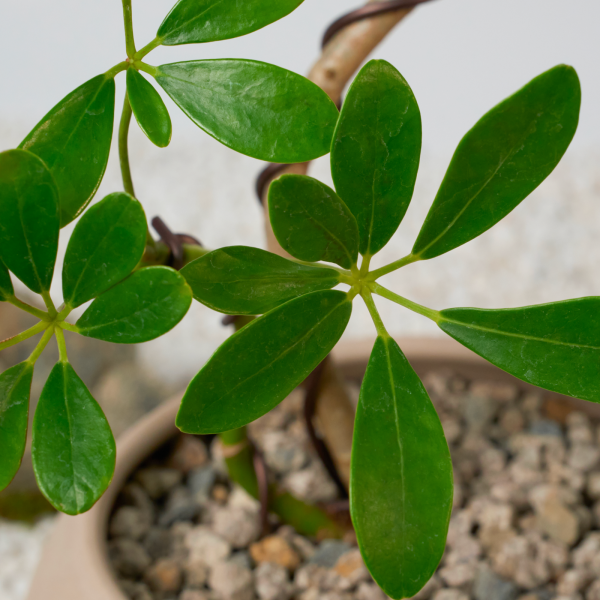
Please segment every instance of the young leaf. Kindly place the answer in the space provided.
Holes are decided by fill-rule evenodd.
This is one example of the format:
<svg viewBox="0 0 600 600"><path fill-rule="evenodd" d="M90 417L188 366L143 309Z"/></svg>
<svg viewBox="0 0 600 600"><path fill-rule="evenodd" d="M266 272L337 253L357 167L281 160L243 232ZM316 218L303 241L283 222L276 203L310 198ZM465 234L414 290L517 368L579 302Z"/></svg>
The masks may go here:
<svg viewBox="0 0 600 600"><path fill-rule="evenodd" d="M57 104L38 124L21 144L20 148L27 150L42 158L52 173L58 187L60 198L60 219L62 228L76 218L92 199L99 186L105 171L109 155L113 128L115 93L114 79L99 75L76 89Z"/></svg>
<svg viewBox="0 0 600 600"><path fill-rule="evenodd" d="M418 105L411 89L400 73L384 60L371 60L361 70L352 84L344 102L331 147L331 168L336 190L356 218L360 235L360 253L373 255L386 245L402 221L411 200L418 170L421 147L421 118Z"/></svg>
<svg viewBox="0 0 600 600"><path fill-rule="evenodd" d="M396 599L413 597L432 576L444 552L452 505L453 491L452 463L440 421L423 385L396 343L390 338L378 337L372 352L361 389L354 430L351 466L350 499L351 514L362 556L374 579L387 595Z"/></svg>
<svg viewBox="0 0 600 600"><path fill-rule="evenodd" d="M338 112L334 104L318 86L302 76L273 65L249 60L221 59L193 61L161 65L156 76L157 81L188 116L207 133L223 144L241 153L262 160L283 163L305 162L328 153Z"/></svg>
<svg viewBox="0 0 600 600"><path fill-rule="evenodd" d="M20 466L26 443L28 421L29 399L33 370L33 366L27 362L22 362L3 372L0 376L0 457L0 490L4 489L12 480Z"/></svg>
<svg viewBox="0 0 600 600"><path fill-rule="evenodd" d="M470 308L456 308L441 311L438 324L441 329L467 347L502 369L527 382L556 392L600 403L600 297L587 297L572 300L513 309L490 310Z"/></svg>
<svg viewBox="0 0 600 600"><path fill-rule="evenodd" d="M355 218L344 203L332 189L315 179L300 175L284 175L272 183L269 189L269 214L274 233L282 248L298 259L309 261L325 261L332 262L348 269L357 262L359 239L358 229Z"/></svg>
<svg viewBox="0 0 600 600"><path fill-rule="evenodd" d="M104 492L112 480L116 457L116 446L110 427L102 410L69 363L59 362L54 366L42 391L33 422L32 460L35 474L40 490L57 510L73 515L88 511Z"/></svg>
<svg viewBox="0 0 600 600"><path fill-rule="evenodd" d="M5 265L0 260L0 301L6 301L14 296L14 290L10 276L10 275Z"/></svg>
<svg viewBox="0 0 600 600"><path fill-rule="evenodd" d="M75 227L68 244L64 262L62 284L65 303L74 308L97 296L129 275L139 262L145 249L147 225L143 209L138 201L126 193L113 193L87 210Z"/></svg>
<svg viewBox="0 0 600 600"><path fill-rule="evenodd" d="M171 140L172 128L171 120L167 108L159 94L149 82L135 68L128 68L126 77L128 97L134 114L140 127L153 144L161 148L168 146Z"/></svg>
<svg viewBox="0 0 600 600"><path fill-rule="evenodd" d="M553 171L567 149L577 129L581 97L579 80L574 68L560 64L535 78L523 88L488 112L462 139L456 150L443 181L411 252L423 259L429 259L449 251L473 239L489 229L513 210Z"/></svg>
<svg viewBox="0 0 600 600"><path fill-rule="evenodd" d="M98 297L89 307L76 323L77 330L81 335L116 343L140 343L154 339L166 333L179 323L187 312L192 300L192 293L183 276L169 267L155 266L138 270L126 279Z"/></svg>
<svg viewBox="0 0 600 600"><path fill-rule="evenodd" d="M24 150L10 150L0 154L0 259L26 285L37 294L50 289L57 252L59 233L59 206L58 193L52 175L40 158Z"/></svg>
<svg viewBox="0 0 600 600"><path fill-rule="evenodd" d="M228 314L244 315L256 315L263 314L292 299L311 292L329 289L340 283L339 273L332 269L301 265L261 249L241 246L234 246L216 250L196 259L181 270L192 290L194 298L214 310Z"/></svg>
<svg viewBox="0 0 600 600"><path fill-rule="evenodd" d="M162 45L175 45L208 42L229 39L245 35L262 28L286 16L298 7L303 0L249 0L242 2L235 0L180 0L166 17L157 33Z"/></svg>
<svg viewBox="0 0 600 600"><path fill-rule="evenodd" d="M265 414L285 398L327 355L335 345L345 329L350 317L352 304L345 293L333 290L315 292L297 298L254 320L225 341L191 382L183 398L176 422L180 430L187 433L219 433L243 426Z"/></svg>

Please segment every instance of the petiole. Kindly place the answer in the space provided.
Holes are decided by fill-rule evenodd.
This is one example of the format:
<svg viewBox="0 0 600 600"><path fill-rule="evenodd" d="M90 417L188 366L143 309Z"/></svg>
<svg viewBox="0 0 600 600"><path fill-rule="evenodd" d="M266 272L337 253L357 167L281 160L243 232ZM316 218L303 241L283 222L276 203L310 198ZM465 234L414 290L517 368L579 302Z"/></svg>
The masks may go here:
<svg viewBox="0 0 600 600"><path fill-rule="evenodd" d="M55 330L56 337L59 354L59 358L60 362L64 363L68 362L68 358L67 353L66 344L63 331L59 326Z"/></svg>
<svg viewBox="0 0 600 600"><path fill-rule="evenodd" d="M34 364L37 360L41 354L54 333L54 326L48 326L45 332L40 341L32 353L27 360L30 364Z"/></svg>
<svg viewBox="0 0 600 600"><path fill-rule="evenodd" d="M425 307L398 295L384 287L374 282L369 284L369 287L372 292L409 309L430 319L437 323L440 319L440 312Z"/></svg>
<svg viewBox="0 0 600 600"><path fill-rule="evenodd" d="M367 276L367 281L374 281L380 277L403 267L414 262L421 260L419 256L410 254L402 258L385 266L370 272Z"/></svg>
<svg viewBox="0 0 600 600"><path fill-rule="evenodd" d="M13 296L7 300L15 306L26 312L35 316L43 321L51 321L50 315L46 312L29 305L29 304L23 302L14 296Z"/></svg>
<svg viewBox="0 0 600 600"><path fill-rule="evenodd" d="M363 286L360 293L367 307L375 325L377 330L378 336L386 338L386 337L390 337L385 327L379 314L371 294L371 292L367 287Z"/></svg>
<svg viewBox="0 0 600 600"><path fill-rule="evenodd" d="M51 319L54 320L58 313L48 291L42 291L41 295L48 310L48 313Z"/></svg>
<svg viewBox="0 0 600 600"><path fill-rule="evenodd" d="M0 350L10 347L19 343L47 329L50 327L50 323L46 321L42 321L34 326L12 337L0 342Z"/></svg>
<svg viewBox="0 0 600 600"><path fill-rule="evenodd" d="M142 48L142 49L135 53L134 58L136 61L142 59L153 50L157 47L161 45L162 39L157 36L157 37L148 44Z"/></svg>

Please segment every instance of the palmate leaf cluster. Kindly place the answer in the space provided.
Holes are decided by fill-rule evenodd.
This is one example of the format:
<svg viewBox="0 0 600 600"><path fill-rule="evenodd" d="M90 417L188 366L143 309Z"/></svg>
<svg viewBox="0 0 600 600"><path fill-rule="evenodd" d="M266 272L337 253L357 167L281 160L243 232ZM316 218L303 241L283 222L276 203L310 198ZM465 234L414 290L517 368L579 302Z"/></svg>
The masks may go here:
<svg viewBox="0 0 600 600"><path fill-rule="evenodd" d="M478 237L508 214L547 177L563 156L576 131L580 106L580 85L574 69L562 64L544 73L486 114L461 140L410 255L380 269L370 270L371 258L388 243L402 221L411 200L419 164L421 144L420 110L409 86L399 72L386 61L371 61L359 72L344 102L331 145L331 168L335 190L308 176L284 175L270 185L269 212L275 236L291 260L260 250L238 246L216 250L188 264L182 271L196 299L221 313L259 315L225 342L190 383L177 416L177 427L188 433L218 433L243 426L273 408L323 360L339 340L350 319L353 299L362 296L372 316L378 333L362 385L354 429L350 489L351 515L364 561L379 585L394 599L414 596L434 573L444 551L453 498L452 464L441 424L424 387L379 317L373 298L374 293L430 318L444 331L497 366L530 383L580 398L600 402L600 298L592 297L523 308L491 310L458 308L436 311L405 299L376 282L379 277L408 264L436 257ZM340 284L349 285L349 291L332 289Z"/></svg>
<svg viewBox="0 0 600 600"><path fill-rule="evenodd" d="M32 458L39 487L56 509L74 515L88 510L110 484L115 464L115 442L104 414L68 362L64 330L115 343L141 343L168 332L184 317L192 301L191 289L182 275L170 268L145 260L150 240L145 212L131 190L111 194L88 209L106 170L115 122L115 75L126 70L126 97L119 142L126 146L120 161L128 166L126 153L128 120L133 112L142 131L158 148L168 146L172 133L170 114L156 89L141 73L151 74L193 122L222 143L252 157L280 162L307 161L327 153L338 115L336 106L318 86L290 71L262 62L230 59L176 63L154 67L141 60L156 47L221 40L248 34L284 17L300 5L302 0L236 2L217 0L180 0L161 24L156 38L138 52L133 42L130 0L124 0L127 60L82 84L49 111L16 149L0 152L0 299L36 315L41 321L29 330L0 343L0 350L38 334L43 334L30 359L0 374L0 490L8 485L20 466L26 442L30 389L35 362L51 338L56 335L60 358L45 384L34 418ZM49 293L56 265L60 229L80 217L70 238L62 270L63 303L57 309ZM27 305L16 297L10 272L43 300L46 311ZM93 300L74 325L66 320L72 311Z"/></svg>

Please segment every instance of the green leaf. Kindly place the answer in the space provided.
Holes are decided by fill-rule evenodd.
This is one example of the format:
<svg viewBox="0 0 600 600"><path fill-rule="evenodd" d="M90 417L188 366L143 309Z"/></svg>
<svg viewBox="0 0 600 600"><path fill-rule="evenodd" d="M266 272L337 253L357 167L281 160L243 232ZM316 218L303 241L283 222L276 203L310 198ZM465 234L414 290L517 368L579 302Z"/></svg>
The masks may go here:
<svg viewBox="0 0 600 600"><path fill-rule="evenodd" d="M455 308L441 311L438 324L441 329L467 347L502 369L527 382L549 390L590 401L600 402L600 297L587 297L572 300L513 309L490 310L471 308Z"/></svg>
<svg viewBox="0 0 600 600"><path fill-rule="evenodd" d="M440 188L411 252L422 259L430 259L449 251L473 239L489 229L513 210L553 171L567 149L577 128L581 98L579 79L573 67L559 65L537 77L516 93L502 102L481 118L459 143Z"/></svg>
<svg viewBox="0 0 600 600"><path fill-rule="evenodd" d="M453 491L452 463L440 421L423 385L398 346L391 338L377 337L361 388L354 430L351 465L350 502L351 514L362 556L374 579L387 595L396 599L412 597L421 589L433 574L444 552L452 505Z"/></svg>
<svg viewBox="0 0 600 600"><path fill-rule="evenodd" d="M39 157L22 150L10 150L0 154L0 259L26 285L37 294L50 289L57 252L59 233L59 207L58 192L51 173Z"/></svg>
<svg viewBox="0 0 600 600"><path fill-rule="evenodd" d="M272 183L269 189L269 214L274 233L282 248L296 258L308 261L328 261L348 269L356 263L358 255L359 235L356 220L346 205L332 189L317 180L307 176L297 175L283 175Z"/></svg>
<svg viewBox="0 0 600 600"><path fill-rule="evenodd" d="M276 66L251 60L220 59L192 61L162 65L156 76L157 81L188 116L207 133L223 144L241 153L262 160L283 163L305 162L328 153L338 113L336 107L323 90L306 78Z"/></svg>
<svg viewBox="0 0 600 600"><path fill-rule="evenodd" d="M0 490L4 489L12 480L20 467L26 443L28 420L29 398L34 366L27 362L22 362L3 372L0 376L0 457Z"/></svg>
<svg viewBox="0 0 600 600"><path fill-rule="evenodd" d="M14 296L14 290L10 276L10 275L5 265L0 260L0 301L7 301Z"/></svg>
<svg viewBox="0 0 600 600"><path fill-rule="evenodd" d="M133 112L140 127L153 144L161 148L168 146L171 140L172 130L171 120L166 106L155 88L134 68L128 68L126 78L128 96Z"/></svg>
<svg viewBox="0 0 600 600"><path fill-rule="evenodd" d="M104 492L112 480L116 457L116 446L110 427L102 410L69 363L59 362L54 366L42 391L33 422L33 434L32 455L34 471L40 490L57 510L73 515L88 511Z"/></svg>
<svg viewBox="0 0 600 600"><path fill-rule="evenodd" d="M286 16L298 7L304 0L245 0L241 2L234 0L180 0L171 11L160 26L157 36L161 38L161 45L175 45L208 42L229 39L245 35L262 28Z"/></svg>
<svg viewBox="0 0 600 600"><path fill-rule="evenodd" d="M352 84L344 102L331 147L331 168L336 190L356 218L360 234L360 253L373 255L384 247L397 229L407 210L412 197L419 164L421 147L421 118L418 105L411 89L400 73L384 60L372 60L363 67Z"/></svg>
<svg viewBox="0 0 600 600"><path fill-rule="evenodd" d="M332 269L301 265L261 249L241 246L234 246L213 251L193 261L181 270L192 290L194 298L214 310L228 314L245 315L263 314L292 299L311 292L329 289L340 283L339 273Z"/></svg>
<svg viewBox="0 0 600 600"><path fill-rule="evenodd" d="M138 270L125 280L101 295L93 302L76 323L77 329L81 335L116 343L140 343L154 339L166 333L179 323L187 312L192 300L192 293L183 276L169 267L155 266Z"/></svg>
<svg viewBox="0 0 600 600"><path fill-rule="evenodd" d="M97 296L129 275L142 258L146 242L147 223L143 209L138 201L126 193L113 193L88 209L77 224L71 236L65 257L62 284L65 303L74 308Z"/></svg>
<svg viewBox="0 0 600 600"><path fill-rule="evenodd" d="M60 212L61 228L77 217L94 196L102 179L107 165L113 129L115 93L114 79L99 75L79 87L62 100L45 116L19 146L41 157L52 173L58 187L60 198Z"/></svg>
<svg viewBox="0 0 600 600"><path fill-rule="evenodd" d="M345 293L333 290L315 292L297 298L254 320L225 341L189 385L183 399L176 421L177 428L186 433L219 433L243 426L265 414L280 402L311 373L337 343L349 320L352 306Z"/></svg>

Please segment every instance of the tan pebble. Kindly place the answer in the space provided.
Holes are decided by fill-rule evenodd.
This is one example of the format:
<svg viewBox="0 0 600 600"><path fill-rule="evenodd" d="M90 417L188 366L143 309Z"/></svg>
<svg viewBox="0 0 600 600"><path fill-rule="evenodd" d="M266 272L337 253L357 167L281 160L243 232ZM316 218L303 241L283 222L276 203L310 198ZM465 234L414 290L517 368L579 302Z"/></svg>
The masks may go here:
<svg viewBox="0 0 600 600"><path fill-rule="evenodd" d="M182 585L183 578L181 569L177 563L171 559L160 559L145 572L144 579L151 589L158 592L178 592Z"/></svg>
<svg viewBox="0 0 600 600"><path fill-rule="evenodd" d="M186 474L194 469L205 465L208 460L208 451L203 441L196 437L189 435L183 434L179 436L172 454L168 462L168 466L178 470Z"/></svg>
<svg viewBox="0 0 600 600"><path fill-rule="evenodd" d="M212 490L212 495L215 500L222 504L226 503L229 496L229 491L227 487L221 484L216 484Z"/></svg>
<svg viewBox="0 0 600 600"><path fill-rule="evenodd" d="M266 537L262 540L251 545L250 550L251 557L256 563L271 562L281 565L291 571L295 570L300 563L300 557L286 540L280 536L275 535Z"/></svg>
<svg viewBox="0 0 600 600"><path fill-rule="evenodd" d="M342 577L347 579L354 585L361 581L368 581L370 578L369 572L366 568L359 550L355 549L345 553L338 560L333 570Z"/></svg>

